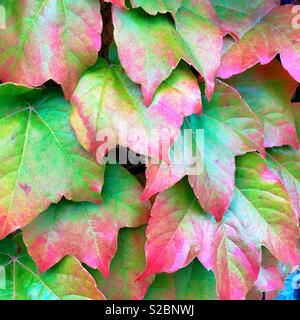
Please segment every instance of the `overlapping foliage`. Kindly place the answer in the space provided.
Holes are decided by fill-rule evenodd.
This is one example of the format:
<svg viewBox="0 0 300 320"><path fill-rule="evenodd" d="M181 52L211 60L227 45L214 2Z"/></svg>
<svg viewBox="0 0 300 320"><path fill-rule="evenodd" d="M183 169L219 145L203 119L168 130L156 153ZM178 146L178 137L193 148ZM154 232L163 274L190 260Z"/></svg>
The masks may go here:
<svg viewBox="0 0 300 320"><path fill-rule="evenodd" d="M281 5L279 0L256 1L224 0L104 0L0 0L6 12L6 28L0 31L0 113L0 262L5 271L5 285L0 287L0 299L259 299L263 291L271 298L283 286L284 270L300 263L299 247L300 185L300 104L292 101L300 79L300 19L293 5ZM119 164L104 164L103 159L107 152L119 146L157 160L155 164L148 162L143 187L132 174ZM203 166L197 173L191 173L186 163L177 164L172 157L176 148L191 154L194 149ZM109 33L110 22L102 21L101 8L111 8L113 38L100 40L103 29ZM109 58L102 54L101 42L111 42ZM187 128L194 134L189 144L181 137ZM160 141L169 138L163 151L152 134L154 130ZM114 140L104 147L99 135Z"/></svg>

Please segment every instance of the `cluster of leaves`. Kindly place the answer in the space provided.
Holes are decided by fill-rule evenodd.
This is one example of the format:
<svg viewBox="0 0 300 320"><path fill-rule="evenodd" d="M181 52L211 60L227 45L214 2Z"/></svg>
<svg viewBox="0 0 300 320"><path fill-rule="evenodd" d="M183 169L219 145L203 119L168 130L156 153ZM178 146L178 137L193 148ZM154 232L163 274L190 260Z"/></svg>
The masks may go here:
<svg viewBox="0 0 300 320"><path fill-rule="evenodd" d="M300 207L300 104L290 102L300 80L300 31L293 27L296 12L292 4L281 6L279 0L130 0L111 0L114 41L111 46L108 60L101 57L101 35L103 27L99 0L0 0L6 11L6 28L0 31L0 130L0 263L5 269L6 283L0 289L0 299L167 299L259 299L263 291L271 299L281 286L285 271L300 262L298 247ZM140 139L119 138L109 149L119 146L159 159L160 164L147 164L145 189L122 165L100 164L95 159L99 148L98 133L110 131L131 137L138 130ZM203 129L201 138L195 134L192 143L185 149L198 149L204 169L197 175L191 175L187 167L170 161L173 150L186 142L180 137L184 129ZM154 129L162 139L167 131L172 137L166 153L161 153L151 134ZM52 78L63 89L43 84Z"/></svg>

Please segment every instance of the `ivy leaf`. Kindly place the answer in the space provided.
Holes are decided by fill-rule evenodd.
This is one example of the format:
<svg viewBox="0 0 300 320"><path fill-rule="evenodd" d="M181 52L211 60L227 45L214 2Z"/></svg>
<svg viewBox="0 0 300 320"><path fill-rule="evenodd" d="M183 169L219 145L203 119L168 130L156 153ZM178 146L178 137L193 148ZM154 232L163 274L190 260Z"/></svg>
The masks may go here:
<svg viewBox="0 0 300 320"><path fill-rule="evenodd" d="M151 15L155 15L158 13L163 13L170 12L175 14L180 7L182 2L182 0L131 0L131 1L133 8L135 8L142 7L145 11Z"/></svg>
<svg viewBox="0 0 300 320"><path fill-rule="evenodd" d="M139 227L141 228L131 229L125 228L120 231L118 241L118 249L112 261L109 275L106 280L98 271L91 271L94 277L101 288L102 291L109 300L142 300L147 292L148 289L154 278L153 276L139 281L136 280L138 276L143 270L145 266L145 258L144 245L146 240L144 227Z"/></svg>
<svg viewBox="0 0 300 320"><path fill-rule="evenodd" d="M1 80L5 82L15 82L30 86L38 86L51 79L62 85L66 98L69 99L74 91L80 75L89 67L95 63L101 46L102 19L99 10L99 0L78 1L74 0L66 1L46 1L40 0L36 1L26 0L21 1L13 0L4 0L0 2L5 8L7 26L0 34L0 68Z"/></svg>
<svg viewBox="0 0 300 320"><path fill-rule="evenodd" d="M270 292L281 289L283 286L284 275L280 270L278 266L278 261L275 257L271 255L269 251L265 249L264 251L263 249L263 256L262 263L259 274L258 278L255 282L254 284L257 290L259 290L263 292Z"/></svg>
<svg viewBox="0 0 300 320"><path fill-rule="evenodd" d="M280 62L276 60L265 66L259 65L245 72L242 75L234 76L226 82L238 90L241 95L253 110L259 117L264 126L264 146L270 148L275 146L290 145L297 149L299 147L295 123L295 119L293 113L293 108L299 107L299 104L292 104L291 99L298 85L281 66Z"/></svg>
<svg viewBox="0 0 300 320"><path fill-rule="evenodd" d="M123 10L114 6L113 11L114 38L118 48L119 56L121 63L129 77L136 83L141 84L143 96L147 106L150 105L155 91L159 87L160 83L168 77L181 59L194 66L203 76L207 82L206 93L209 100L213 92L214 84L214 78L220 63L221 50L223 41L222 38L225 34L218 26L218 22L217 17L213 8L208 0L197 0L192 2L184 0L183 5L179 10L175 16L177 32L173 24L167 16L162 15L150 16L140 10ZM128 43L134 43L134 46L129 46Z"/></svg>
<svg viewBox="0 0 300 320"><path fill-rule="evenodd" d="M103 181L104 166L99 166L89 154L84 150L79 145L69 123L70 106L64 99L63 95L57 90L40 90L24 88L10 84L1 84L0 89L1 108L0 113L0 160L2 164L0 170L0 239L4 237L15 230L24 226L33 220L38 214L46 209L51 203L59 201L63 196L74 201L89 201L100 202L100 197Z"/></svg>
<svg viewBox="0 0 300 320"><path fill-rule="evenodd" d="M300 41L300 31L293 27L293 20L296 16L292 12L292 5L285 5L276 7L264 17L242 36L239 42L232 44L223 56L222 63L218 73L221 78L228 78L233 75L241 73L258 63L267 64L280 52L281 61L283 66L297 82L300 82L300 51L299 47Z"/></svg>
<svg viewBox="0 0 300 320"><path fill-rule="evenodd" d="M113 6L112 13L114 28L114 39L117 45L120 61L126 72L131 79L142 86L142 91L145 102L148 107L151 103L155 91L163 81L169 77L172 71L177 65L179 61L185 52L184 46L171 21L165 15L160 15L153 17L148 15L141 10L124 10ZM130 43L134 43L134 45L127 45Z"/></svg>
<svg viewBox="0 0 300 320"><path fill-rule="evenodd" d="M224 30L236 34L240 37L248 30L252 27L259 22L259 20L267 14L280 3L280 0L259 0L251 1L229 0L211 0L212 5L213 4L218 15L218 17Z"/></svg>
<svg viewBox="0 0 300 320"><path fill-rule="evenodd" d="M182 6L176 14L176 28L185 43L186 51L189 53L183 58L195 67L204 78L206 83L206 95L209 101L214 91L214 79L220 65L221 59L221 53L223 42L223 38L226 34L220 27L216 13L209 0L197 0L193 1L187 0L183 0Z"/></svg>
<svg viewBox="0 0 300 320"><path fill-rule="evenodd" d="M294 209L297 216L300 218L300 152L293 149L289 147L285 147L281 148L275 148L267 150L267 158L270 168L279 176L287 190L292 200Z"/></svg>
<svg viewBox="0 0 300 320"><path fill-rule="evenodd" d="M211 271L207 271L196 259L185 268L171 274L160 274L155 277L155 280L150 287L144 300L216 300L216 287L214 275Z"/></svg>
<svg viewBox="0 0 300 320"><path fill-rule="evenodd" d="M267 163L259 154L249 153L236 159L236 185L234 197L229 208L221 222L217 223L210 215L204 213L187 184L188 180L184 179L172 188L158 195L153 206L147 232L146 252L147 262L145 270L140 279L153 274L164 272L172 273L189 264L196 255L206 269L213 269L216 276L218 297L222 299L243 299L251 288L259 273L261 258L261 245L266 246L276 258L286 263L298 264L296 249L299 233L298 225L287 193L281 182L267 167Z"/></svg>
<svg viewBox="0 0 300 320"><path fill-rule="evenodd" d="M245 102L240 96L235 89L217 80L215 92L210 103L203 96L203 114L200 116L194 115L186 119L182 128L182 135L188 130L192 130L193 134L193 140L191 144L183 138L177 140L171 150L178 149L186 153L187 157L194 156L193 150L198 150L199 156L196 160L203 163L203 168L199 168L199 175L189 173L190 167L183 161L181 165L173 162L170 166L163 162L159 165L148 165L146 174L147 182L145 190L141 199L147 199L156 193L161 192L173 185L184 176L189 174L189 180L200 203L204 210L211 213L218 220L220 220L230 204L234 191L235 156L243 154L250 151L258 150L263 152L263 129L256 116ZM196 129L203 129L199 134Z"/></svg>
<svg viewBox="0 0 300 320"><path fill-rule="evenodd" d="M22 251L18 253L15 244L10 237L0 241L0 264L4 266L5 278L5 286L0 288L0 300L55 300L59 299L66 300L76 300L89 299L104 300L105 298L101 292L97 290L95 282L91 275L82 267L78 260L72 257L68 257L55 266L44 274L40 274L37 270L34 262L23 247Z"/></svg>
<svg viewBox="0 0 300 320"><path fill-rule="evenodd" d="M179 135L184 116L194 113L201 113L201 95L197 81L187 66L182 63L160 87L155 96L152 104L149 108L145 106L139 87L128 78L121 66L117 65L111 65L101 58L96 65L84 74L80 81L71 101L73 105L71 119L72 124L82 145L99 159L103 157L106 151L112 149L118 145L128 148L137 153L168 161L169 157L168 153L170 146ZM158 138L165 142L166 147L162 149L158 142ZM105 137L110 142L104 144L99 136Z"/></svg>
<svg viewBox="0 0 300 320"><path fill-rule="evenodd" d="M104 277L108 276L110 263L116 251L117 241L117 236L120 228L126 227L136 227L147 222L149 211L149 203L142 203L138 200L143 188L138 183L125 169L118 165L108 165L105 174L105 182L102 194L103 202L100 206L90 203L83 203L61 202L57 205L53 205L30 224L23 229L23 238L30 254L35 261L40 272L44 272L53 266L65 256L70 255L74 256L92 268L97 268L103 273Z"/></svg>
<svg viewBox="0 0 300 320"><path fill-rule="evenodd" d="M297 132L298 138L299 143L300 141L300 105L299 103L295 103L293 107L293 113L295 121Z"/></svg>

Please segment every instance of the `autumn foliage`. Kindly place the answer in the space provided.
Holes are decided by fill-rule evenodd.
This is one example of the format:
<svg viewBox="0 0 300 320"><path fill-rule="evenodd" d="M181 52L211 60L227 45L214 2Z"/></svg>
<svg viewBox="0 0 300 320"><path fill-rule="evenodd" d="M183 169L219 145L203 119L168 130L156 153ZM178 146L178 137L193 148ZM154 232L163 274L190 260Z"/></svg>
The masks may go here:
<svg viewBox="0 0 300 320"><path fill-rule="evenodd" d="M261 299L263 291L271 299L282 287L286 272L300 263L299 240L300 196L300 107L295 95L300 79L300 7L294 4L282 5L279 0L113 0L109 1L89 0L0 0L5 12L5 28L0 30L0 174L0 266L5 269L5 282L0 287L0 299ZM122 149L147 157L145 170L135 178L131 165L120 163L104 163L107 153ZM176 163L173 156L177 150L185 150L187 156L197 150L196 160L201 163L201 169L192 173L187 162ZM190 141L181 138L187 130L192 133ZM157 138L165 143L162 150Z"/></svg>

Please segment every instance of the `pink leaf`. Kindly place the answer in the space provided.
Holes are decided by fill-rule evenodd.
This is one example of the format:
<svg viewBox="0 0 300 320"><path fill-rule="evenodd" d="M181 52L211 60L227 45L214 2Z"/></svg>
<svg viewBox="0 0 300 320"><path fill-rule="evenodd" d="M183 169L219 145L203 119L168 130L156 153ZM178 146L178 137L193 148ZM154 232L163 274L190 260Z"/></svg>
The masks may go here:
<svg viewBox="0 0 300 320"><path fill-rule="evenodd" d="M112 165L107 167L105 178L105 185L102 193L103 203L100 205L84 202L80 203L64 202L51 206L47 211L43 213L23 230L23 238L30 254L35 261L40 272L44 272L53 266L65 256L70 255L77 257L80 261L85 263L92 268L98 268L106 278L108 276L110 263L116 251L117 239L119 229L125 227L136 227L147 222L149 209L149 203L142 204L139 200L139 195L142 189L135 179L124 169L118 165Z"/></svg>
<svg viewBox="0 0 300 320"><path fill-rule="evenodd" d="M264 152L263 145L263 129L256 116L245 102L233 88L219 81L216 84L215 94L209 104L204 98L203 113L201 116L194 115L189 118L186 118L181 132L183 136L187 130L192 130L194 139L191 142L185 141L183 137L178 138L174 145L173 149L184 150L185 154L189 157L195 154L197 150L196 161L200 166L192 169L184 162L178 164L173 162L169 165L162 162L160 165L148 165L146 174L147 182L145 190L141 199L147 199L156 193L161 192L173 185L185 175L189 175L189 182L193 188L196 195L205 211L209 212L218 220L220 220L230 204L234 191L235 156L243 154L249 151L259 151Z"/></svg>
<svg viewBox="0 0 300 320"><path fill-rule="evenodd" d="M30 86L39 86L48 80L52 79L63 87L66 99L70 98L82 73L89 67L95 63L101 46L101 40L102 22L98 0L84 1L39 1L24 0L22 1L7 1L5 5L7 26L0 34L0 68L1 80L7 82L14 82Z"/></svg>
<svg viewBox="0 0 300 320"><path fill-rule="evenodd" d="M266 162L257 154L251 153L237 159L236 185L235 194L230 206L221 222L217 223L211 216L203 212L185 179L158 196L153 206L147 232L146 252L147 260L146 268L140 278L163 272L174 272L187 265L197 256L203 265L208 269L213 269L216 276L219 299L243 299L251 288L259 273L261 258L261 245L266 246L274 256L284 262L294 264L299 262L296 251L297 242L299 238L299 228L288 196L281 182L272 172L268 170Z"/></svg>
<svg viewBox="0 0 300 320"><path fill-rule="evenodd" d="M292 12L293 5L277 6L262 19L257 22L252 28L243 35L238 43L233 44L228 48L223 57L221 66L218 73L221 78L228 78L235 74L241 73L258 63L265 64L269 63L278 53L280 53L282 65L296 81L300 82L300 53L299 49L300 37L299 29L293 27L293 20L296 14Z"/></svg>

